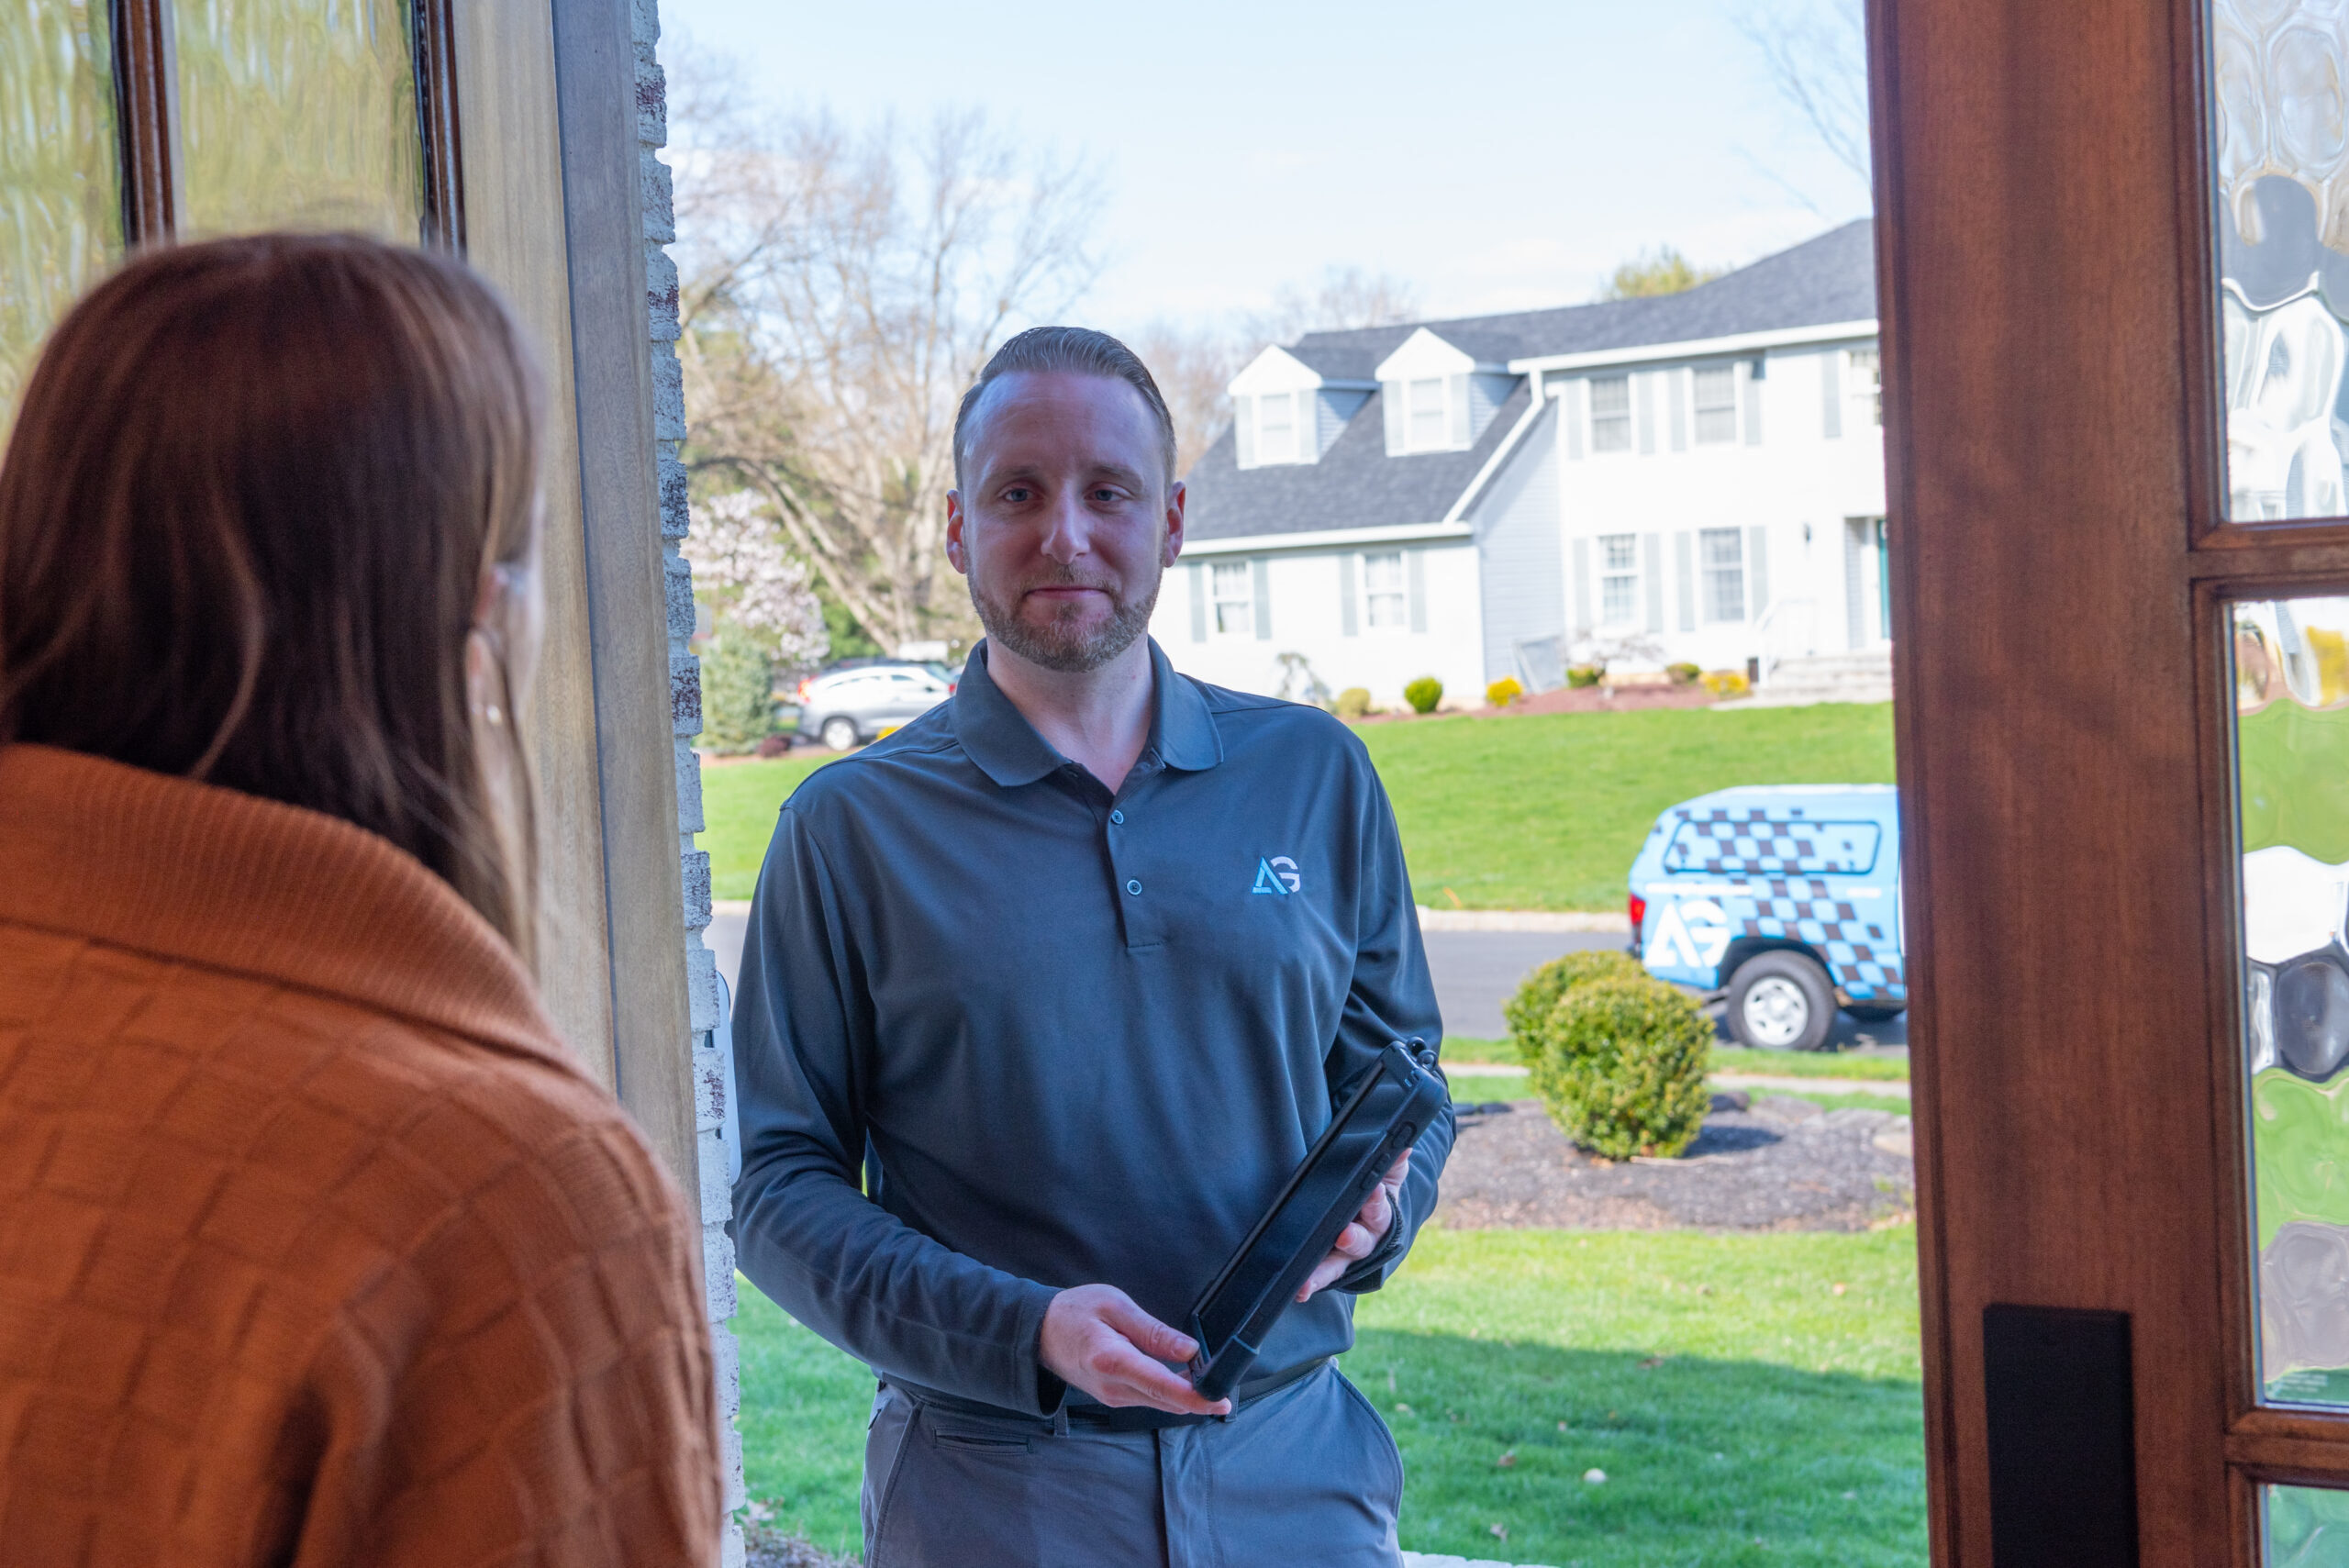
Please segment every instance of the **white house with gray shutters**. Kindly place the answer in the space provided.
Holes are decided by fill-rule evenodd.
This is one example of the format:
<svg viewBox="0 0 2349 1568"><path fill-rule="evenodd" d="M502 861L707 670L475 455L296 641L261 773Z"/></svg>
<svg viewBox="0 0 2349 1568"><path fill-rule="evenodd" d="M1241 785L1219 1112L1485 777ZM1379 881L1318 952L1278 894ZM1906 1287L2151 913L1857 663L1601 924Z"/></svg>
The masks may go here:
<svg viewBox="0 0 2349 1568"><path fill-rule="evenodd" d="M1560 684L1564 664L1602 657L1616 670L1653 670L1675 661L1777 675L1821 654L1886 657L1884 478L1871 224L1864 219L1679 295L1492 317L1315 334L1263 350L1230 384L1234 423L1188 471L1187 544L1162 595L1152 628L1179 669L1243 691L1279 692L1295 653L1332 690L1362 685L1387 705L1422 673L1443 680L1449 702L1475 705L1487 684L1511 673L1538 689Z"/></svg>

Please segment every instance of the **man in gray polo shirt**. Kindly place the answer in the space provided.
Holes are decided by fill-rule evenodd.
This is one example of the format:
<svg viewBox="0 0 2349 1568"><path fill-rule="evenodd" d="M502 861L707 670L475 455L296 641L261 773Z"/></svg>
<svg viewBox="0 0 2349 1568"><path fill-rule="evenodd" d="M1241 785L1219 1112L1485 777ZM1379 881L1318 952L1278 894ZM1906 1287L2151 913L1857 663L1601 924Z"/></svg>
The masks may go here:
<svg viewBox="0 0 2349 1568"><path fill-rule="evenodd" d="M1329 1121L1334 1094L1390 1040L1441 1032L1390 806L1361 743L1319 710L1221 690L1177 674L1145 632L1164 569L1180 552L1185 508L1165 404L1138 359L1103 334L1054 327L1020 334L993 359L958 411L948 549L987 630L948 704L804 783L785 806L753 900L734 1027L743 1147L733 1222L742 1270L797 1319L874 1368L882 1381L867 1440L863 1513L868 1566L1395 1564L1401 1462L1382 1420L1330 1361L1352 1344L1352 1296L1384 1283L1431 1209L1453 1132L1448 1108L1380 1186L1280 1322L1233 1402L1204 1402L1183 1376L1185 1313Z"/></svg>

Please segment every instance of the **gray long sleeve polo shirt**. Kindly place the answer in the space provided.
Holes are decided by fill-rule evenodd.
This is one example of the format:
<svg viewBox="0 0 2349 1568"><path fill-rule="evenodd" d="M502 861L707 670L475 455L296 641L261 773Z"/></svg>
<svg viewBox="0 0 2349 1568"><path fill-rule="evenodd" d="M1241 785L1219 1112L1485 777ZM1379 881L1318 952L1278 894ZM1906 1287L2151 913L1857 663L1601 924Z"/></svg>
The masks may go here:
<svg viewBox="0 0 2349 1568"><path fill-rule="evenodd" d="M1347 728L1318 710L1216 688L1177 674L1153 641L1152 724L1142 757L1116 794L1044 741L987 676L985 644L972 653L954 697L894 735L809 776L785 805L753 899L733 1024L743 1147L732 1225L742 1271L790 1314L891 1381L1020 1414L1050 1415L1066 1393L1037 1361L1041 1320L1059 1289L1108 1282L1174 1327L1330 1120L1334 1092L1392 1039L1440 1040L1440 1021L1391 809L1365 751ZM1352 1345L1352 1295L1382 1284L1431 1210L1453 1134L1450 1107L1420 1138L1387 1242L1330 1289L1285 1314L1256 1366L1255 1383Z"/></svg>

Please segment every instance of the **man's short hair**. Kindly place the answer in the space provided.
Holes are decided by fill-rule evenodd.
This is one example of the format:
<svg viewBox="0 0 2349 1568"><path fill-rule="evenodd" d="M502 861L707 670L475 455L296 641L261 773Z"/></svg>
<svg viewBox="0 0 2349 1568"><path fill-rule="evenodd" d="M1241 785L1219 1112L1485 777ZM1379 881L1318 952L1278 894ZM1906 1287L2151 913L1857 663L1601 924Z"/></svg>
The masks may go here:
<svg viewBox="0 0 2349 1568"><path fill-rule="evenodd" d="M1176 442L1172 417L1160 390L1141 360L1119 339L1097 330L1070 326L1042 326L1019 332L996 351L960 402L952 436L957 488L962 487L967 428L980 401L994 381L1012 373L1077 373L1119 381L1132 387L1141 396L1157 426L1169 489L1176 477Z"/></svg>

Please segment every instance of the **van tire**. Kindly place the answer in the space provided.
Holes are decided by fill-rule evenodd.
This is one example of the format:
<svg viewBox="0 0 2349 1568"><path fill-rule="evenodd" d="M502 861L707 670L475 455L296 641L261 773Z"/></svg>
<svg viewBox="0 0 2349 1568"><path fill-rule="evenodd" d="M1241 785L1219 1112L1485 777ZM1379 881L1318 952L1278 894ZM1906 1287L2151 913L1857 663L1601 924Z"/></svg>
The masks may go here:
<svg viewBox="0 0 2349 1568"><path fill-rule="evenodd" d="M1816 1051L1826 1043L1838 1008L1824 967L1804 953L1780 949L1760 952L1739 966L1728 988L1727 1021L1740 1045L1763 1050Z"/></svg>

